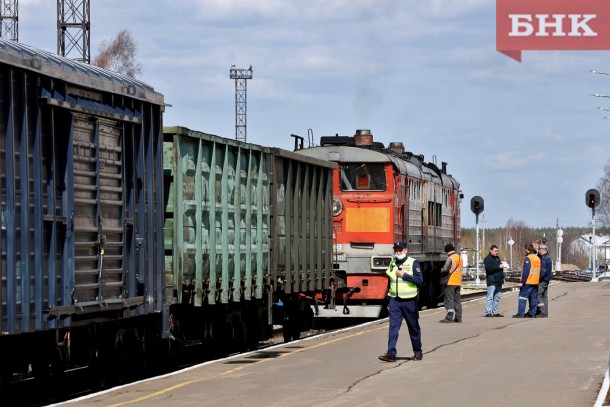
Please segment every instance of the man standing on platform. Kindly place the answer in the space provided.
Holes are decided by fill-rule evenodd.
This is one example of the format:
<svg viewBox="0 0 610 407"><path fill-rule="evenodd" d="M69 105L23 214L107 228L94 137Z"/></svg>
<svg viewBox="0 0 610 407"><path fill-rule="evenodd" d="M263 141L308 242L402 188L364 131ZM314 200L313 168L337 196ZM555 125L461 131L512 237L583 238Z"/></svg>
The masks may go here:
<svg viewBox="0 0 610 407"><path fill-rule="evenodd" d="M453 322L462 323L461 289L463 262L461 257L455 250L453 245L450 243L445 246L445 251L448 257L441 271L441 281L448 279L443 291L444 297L444 305L447 311L446 317L438 322L445 323Z"/></svg>
<svg viewBox="0 0 610 407"><path fill-rule="evenodd" d="M528 317L533 318L536 316L537 308L537 299L540 270L540 259L537 255L533 244L529 243L525 245L526 256L523 261L521 278L520 281L520 290L518 302L518 310L517 314L513 315L513 318L521 318ZM529 300L529 306L528 313L525 314L526 305Z"/></svg>
<svg viewBox="0 0 610 407"><path fill-rule="evenodd" d="M417 300L418 291L423 282L423 277L420 265L414 258L407 256L408 249L406 242L397 242L393 244L394 254L386 273L389 277L388 302L389 324L388 349L384 355L379 356L380 360L387 362L395 362L397 353L396 347L403 319L406 321L414 354L409 360L421 360L423 357Z"/></svg>
<svg viewBox="0 0 610 407"><path fill-rule="evenodd" d="M501 297L502 287L504 280L504 265L498 255L499 250L496 245L491 245L489 254L485 257L484 262L486 277L487 292L486 305L486 312L485 317L504 317L499 311L499 301Z"/></svg>
<svg viewBox="0 0 610 407"><path fill-rule="evenodd" d="M546 244L542 243L539 247L538 254L541 263L540 268L540 281L538 287L538 291L537 306L538 308L536 316L539 317L544 318L548 317L548 288L552 275L552 270L553 262L548 252Z"/></svg>

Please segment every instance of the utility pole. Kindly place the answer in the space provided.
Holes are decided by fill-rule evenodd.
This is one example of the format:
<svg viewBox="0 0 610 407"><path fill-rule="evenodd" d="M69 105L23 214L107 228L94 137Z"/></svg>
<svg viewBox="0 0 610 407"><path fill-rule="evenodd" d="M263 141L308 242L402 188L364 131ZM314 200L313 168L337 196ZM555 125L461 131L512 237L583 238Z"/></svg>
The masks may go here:
<svg viewBox="0 0 610 407"><path fill-rule="evenodd" d="M57 0L57 54L66 57L89 64L91 62L90 47L90 0Z"/></svg>
<svg viewBox="0 0 610 407"><path fill-rule="evenodd" d="M485 242L485 234L486 222L484 215L485 216L483 213L481 222L482 224L482 245L484 251L486 247Z"/></svg>
<svg viewBox="0 0 610 407"><path fill-rule="evenodd" d="M512 236L509 236L509 239L507 243L509 244L510 250L510 269L513 270L513 264L512 266L513 259L512 248L515 242L512 238Z"/></svg>
<svg viewBox="0 0 610 407"><path fill-rule="evenodd" d="M230 69L230 78L235 80L235 111L236 115L235 120L235 125L236 139L240 141L246 142L247 138L246 118L247 106L247 80L253 78L253 70L251 65L248 69L236 69L234 64Z"/></svg>
<svg viewBox="0 0 610 407"><path fill-rule="evenodd" d="M2 0L0 13L0 38L7 39L18 43L18 0Z"/></svg>

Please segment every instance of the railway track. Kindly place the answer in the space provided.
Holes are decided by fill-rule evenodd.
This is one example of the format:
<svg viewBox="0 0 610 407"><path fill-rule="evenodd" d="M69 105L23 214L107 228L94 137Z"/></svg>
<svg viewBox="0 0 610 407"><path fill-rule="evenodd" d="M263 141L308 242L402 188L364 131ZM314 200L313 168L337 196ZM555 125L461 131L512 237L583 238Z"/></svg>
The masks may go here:
<svg viewBox="0 0 610 407"><path fill-rule="evenodd" d="M559 272L553 276L553 279L556 280L570 282L587 282L591 281L591 275L586 274L581 272Z"/></svg>

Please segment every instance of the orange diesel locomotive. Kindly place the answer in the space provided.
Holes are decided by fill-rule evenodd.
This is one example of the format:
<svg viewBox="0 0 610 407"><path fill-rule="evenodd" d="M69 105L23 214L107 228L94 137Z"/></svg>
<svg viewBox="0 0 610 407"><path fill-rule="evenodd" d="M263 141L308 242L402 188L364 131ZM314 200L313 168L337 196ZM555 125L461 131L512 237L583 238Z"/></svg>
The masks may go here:
<svg viewBox="0 0 610 407"><path fill-rule="evenodd" d="M315 310L317 317L350 317L373 318L383 316L387 282L385 271L391 261L393 241L408 241L410 256L415 257L421 264L424 280L419 296L419 307L437 307L441 292L440 271L447 257L443 251L445 244L452 243L458 247L460 238L460 201L463 197L458 181L446 172L446 162L439 167L434 163L426 163L423 156L406 152L401 142L393 142L386 148L382 143L374 141L370 130L357 130L353 137L345 136L321 137L320 146L303 148L302 142L295 142L295 149L300 154L338 163L333 179L334 276L329 288L320 295Z"/></svg>

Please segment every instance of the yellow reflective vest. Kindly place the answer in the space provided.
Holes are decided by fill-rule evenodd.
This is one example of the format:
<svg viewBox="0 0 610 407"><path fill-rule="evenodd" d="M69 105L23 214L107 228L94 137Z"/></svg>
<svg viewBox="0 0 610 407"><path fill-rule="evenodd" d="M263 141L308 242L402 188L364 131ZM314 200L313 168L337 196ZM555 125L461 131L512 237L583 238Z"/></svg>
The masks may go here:
<svg viewBox="0 0 610 407"><path fill-rule="evenodd" d="M400 298L407 299L416 297L418 293L418 288L416 284L403 280L402 277L398 277L396 273L399 267L396 262L393 258L386 272L389 277L389 287L388 296L395 298ZM413 276L413 265L415 262L414 258L409 257L399 266L407 274Z"/></svg>

